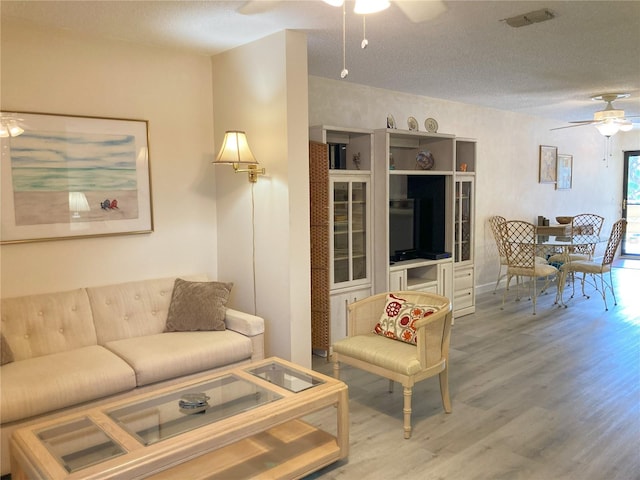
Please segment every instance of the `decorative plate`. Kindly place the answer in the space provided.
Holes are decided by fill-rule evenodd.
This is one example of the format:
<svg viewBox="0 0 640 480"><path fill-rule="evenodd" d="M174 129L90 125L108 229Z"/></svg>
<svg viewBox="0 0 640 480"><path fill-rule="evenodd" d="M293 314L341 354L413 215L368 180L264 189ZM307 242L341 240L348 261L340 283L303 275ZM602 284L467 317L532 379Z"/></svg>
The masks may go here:
<svg viewBox="0 0 640 480"><path fill-rule="evenodd" d="M417 154L416 161L417 167L423 170L430 170L434 167L435 161L433 156L431 152L427 150L428 151L421 151Z"/></svg>
<svg viewBox="0 0 640 480"><path fill-rule="evenodd" d="M387 117L387 128L394 129L396 128L396 125L395 120L392 114L388 114Z"/></svg>
<svg viewBox="0 0 640 480"><path fill-rule="evenodd" d="M435 119L431 118L427 118L425 121L425 128L428 132L432 133L436 133L438 129L438 123Z"/></svg>
<svg viewBox="0 0 640 480"><path fill-rule="evenodd" d="M414 117L410 116L408 119L408 127L410 131L418 131L418 123L416 119Z"/></svg>

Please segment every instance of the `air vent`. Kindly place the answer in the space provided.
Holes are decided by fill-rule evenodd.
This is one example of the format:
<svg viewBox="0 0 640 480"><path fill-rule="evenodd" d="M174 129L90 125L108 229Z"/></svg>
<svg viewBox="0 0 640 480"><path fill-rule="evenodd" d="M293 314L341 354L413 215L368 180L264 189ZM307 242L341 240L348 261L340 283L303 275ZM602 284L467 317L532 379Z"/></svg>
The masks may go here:
<svg viewBox="0 0 640 480"><path fill-rule="evenodd" d="M548 9L542 9L500 20L506 23L510 26L515 28L542 22L553 19L556 15Z"/></svg>

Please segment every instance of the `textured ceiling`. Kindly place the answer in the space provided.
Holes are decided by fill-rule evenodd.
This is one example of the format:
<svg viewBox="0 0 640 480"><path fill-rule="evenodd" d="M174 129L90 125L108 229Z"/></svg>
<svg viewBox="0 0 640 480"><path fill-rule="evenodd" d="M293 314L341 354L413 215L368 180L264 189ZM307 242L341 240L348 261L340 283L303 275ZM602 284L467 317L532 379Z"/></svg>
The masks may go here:
<svg viewBox="0 0 640 480"><path fill-rule="evenodd" d="M410 22L396 5L366 18L366 35L370 45L362 51L363 18L352 13L352 2L347 3L346 28L346 65L350 73L344 81L555 119L562 125L565 121L591 119L594 111L602 109L605 103L590 101L592 95L609 92L629 92L632 97L614 102L617 108L624 109L627 116L640 115L640 1L445 1L446 10L435 18L419 24ZM247 2L235 1L1 1L2 18L18 17L38 24L149 45L173 48L211 55L285 29L306 31L308 38L309 74L338 79L342 68L342 9L330 6L319 0L259 2L263 13L243 14L238 11ZM509 27L502 19L547 7L557 16L553 20L518 28Z"/></svg>

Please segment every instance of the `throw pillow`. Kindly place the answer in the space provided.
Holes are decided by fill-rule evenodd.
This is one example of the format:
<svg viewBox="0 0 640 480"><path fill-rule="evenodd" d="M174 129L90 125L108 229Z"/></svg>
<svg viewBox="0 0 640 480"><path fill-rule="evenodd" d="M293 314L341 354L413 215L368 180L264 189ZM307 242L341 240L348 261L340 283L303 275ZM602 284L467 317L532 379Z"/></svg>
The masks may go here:
<svg viewBox="0 0 640 480"><path fill-rule="evenodd" d="M226 326L224 322L227 301L233 284L220 282L204 282L188 281L178 278L175 282L165 328L165 332L190 331L225 330Z"/></svg>
<svg viewBox="0 0 640 480"><path fill-rule="evenodd" d="M401 341L412 344L416 344L417 340L415 322L420 319L430 315L438 310L434 307L409 303L404 299L392 294L388 294L384 310L379 321L374 328L375 333L392 339Z"/></svg>
<svg viewBox="0 0 640 480"><path fill-rule="evenodd" d="M0 365L4 365L10 363L14 361L13 353L5 338L3 334L0 334Z"/></svg>

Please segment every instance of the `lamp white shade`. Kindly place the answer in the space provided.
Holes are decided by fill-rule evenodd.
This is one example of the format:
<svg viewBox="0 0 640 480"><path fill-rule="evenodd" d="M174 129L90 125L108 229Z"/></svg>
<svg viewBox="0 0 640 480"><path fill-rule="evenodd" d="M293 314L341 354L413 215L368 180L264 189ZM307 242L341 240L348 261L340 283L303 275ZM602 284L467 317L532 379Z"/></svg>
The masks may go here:
<svg viewBox="0 0 640 480"><path fill-rule="evenodd" d="M81 192L69 192L69 209L72 213L73 211L72 218L80 218L80 212L90 211L90 207L87 199L85 194Z"/></svg>
<svg viewBox="0 0 640 480"><path fill-rule="evenodd" d="M243 131L226 131L223 143L214 163L231 164L258 164L249 147L245 132Z"/></svg>

